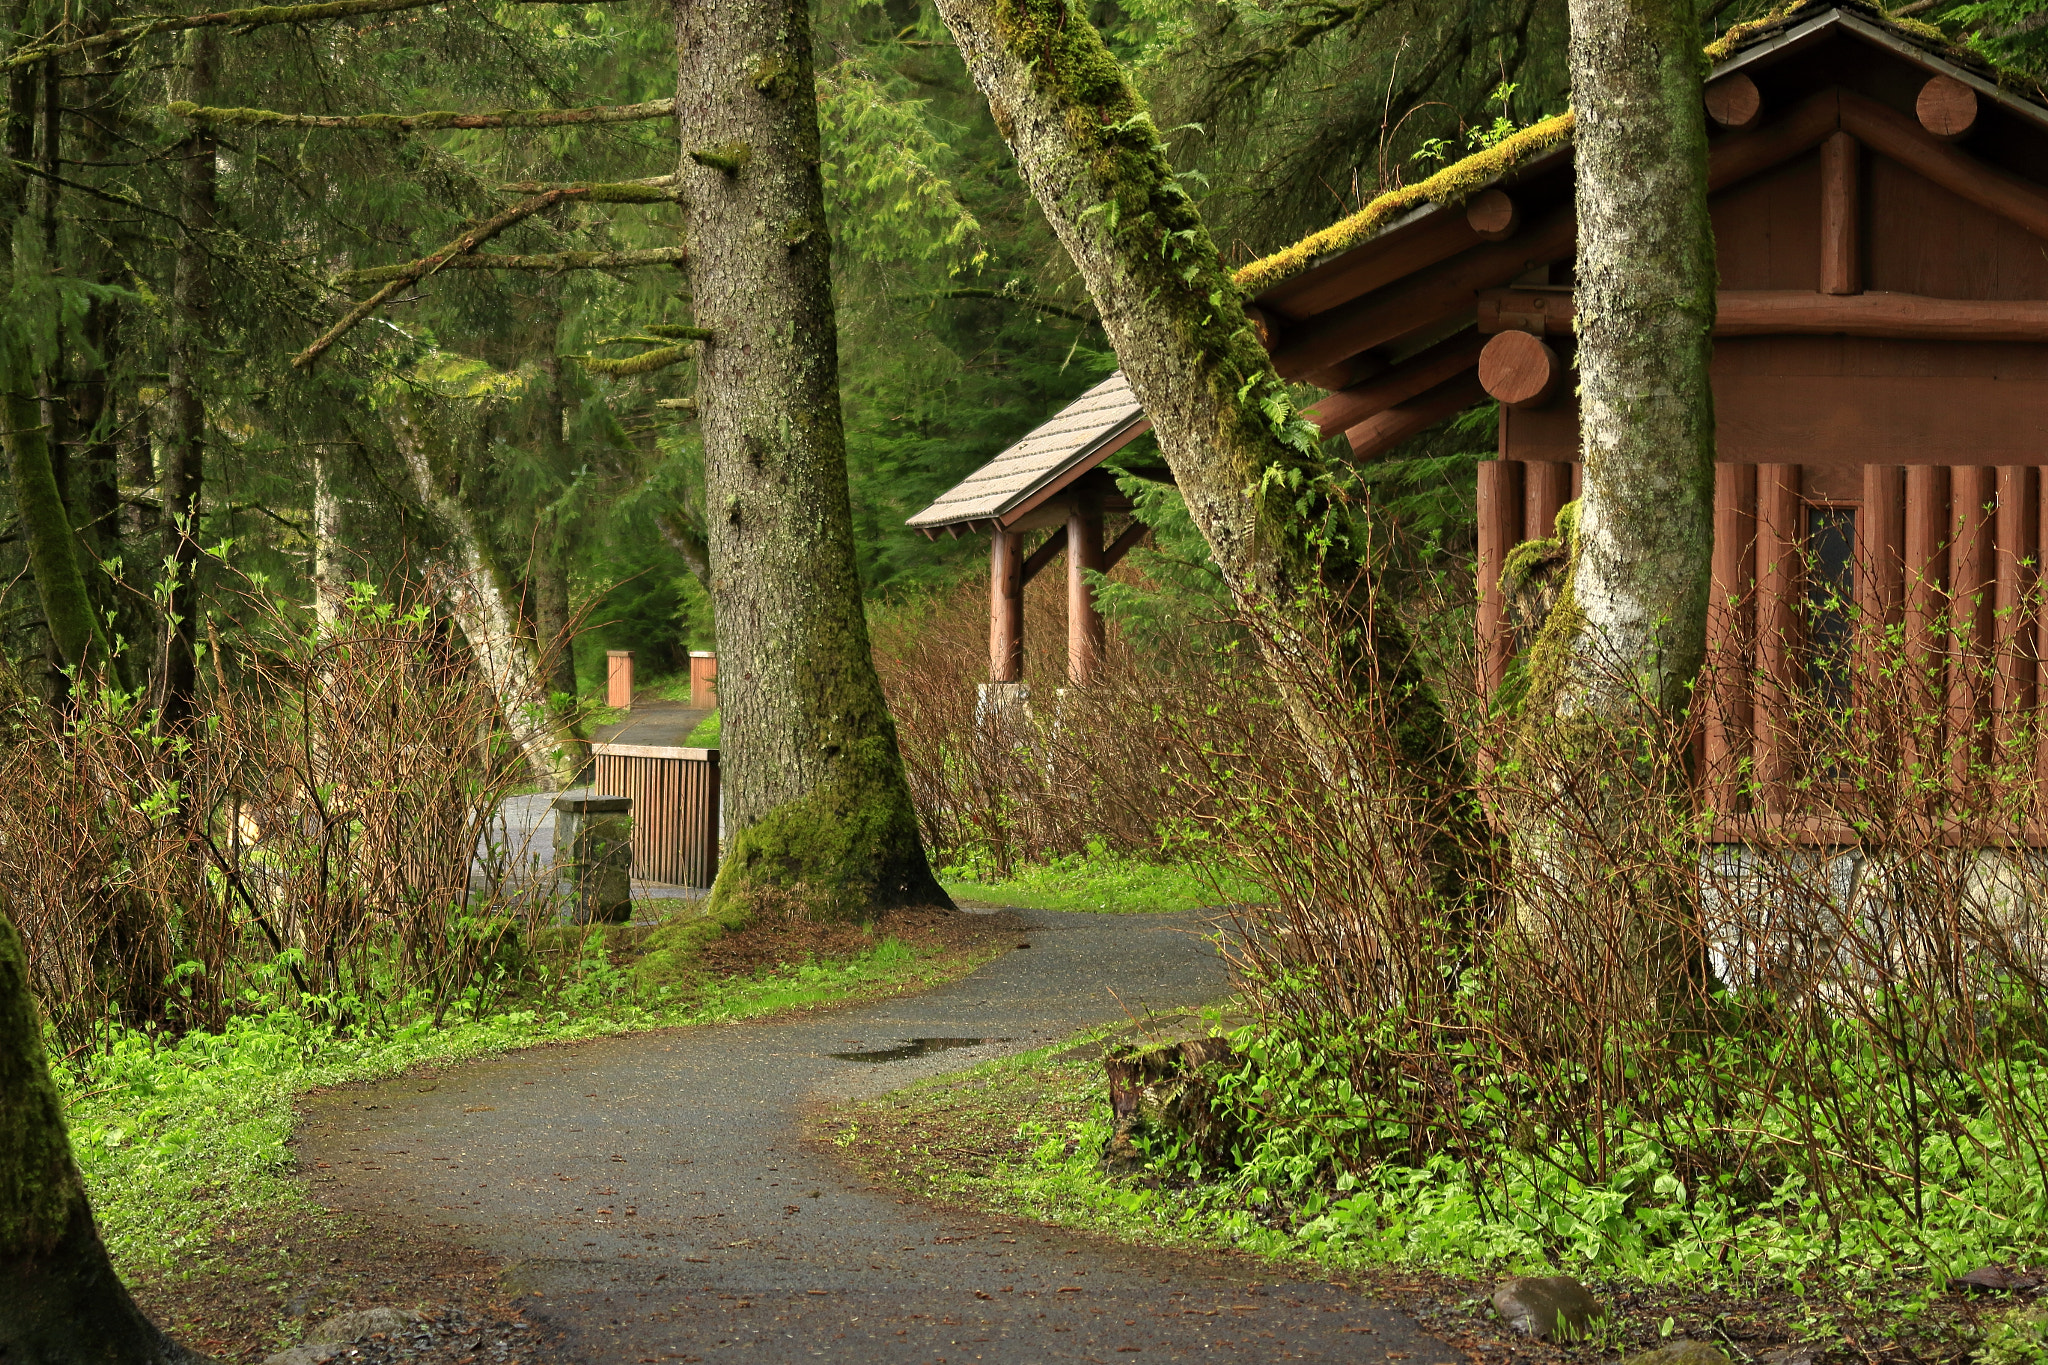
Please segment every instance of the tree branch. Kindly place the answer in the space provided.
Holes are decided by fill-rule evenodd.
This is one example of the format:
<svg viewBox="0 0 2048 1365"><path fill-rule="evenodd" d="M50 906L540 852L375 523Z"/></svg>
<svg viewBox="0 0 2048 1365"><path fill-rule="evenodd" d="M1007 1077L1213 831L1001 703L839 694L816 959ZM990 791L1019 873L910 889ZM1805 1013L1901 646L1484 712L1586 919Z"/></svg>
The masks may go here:
<svg viewBox="0 0 2048 1365"><path fill-rule="evenodd" d="M574 251L534 255L475 253L458 254L443 261L439 269L499 270L554 273L572 270L606 270L682 264L687 261L687 248L678 247L608 252ZM336 287L364 285L417 276L411 273L426 267L431 257L400 264L356 270L337 276L332 282Z"/></svg>
<svg viewBox="0 0 2048 1365"><path fill-rule="evenodd" d="M654 348L631 358L613 359L591 356L575 357L591 372L618 377L652 373L682 363L689 358L690 346L685 344Z"/></svg>
<svg viewBox="0 0 2048 1365"><path fill-rule="evenodd" d="M640 121L674 116L673 97L631 105L542 110L507 110L474 114L451 111L428 111L412 114L319 115L286 113L246 108L211 108L176 100L166 107L172 115L202 124L245 126L286 126L402 132L448 129L525 128Z"/></svg>
<svg viewBox="0 0 2048 1365"><path fill-rule="evenodd" d="M434 254L409 264L368 299L352 308L337 324L293 360L293 368L308 369L345 334L404 289L439 270L454 257L472 252L481 244L528 217L567 199L587 197L577 189L557 189L535 196L468 231Z"/></svg>
<svg viewBox="0 0 2048 1365"><path fill-rule="evenodd" d="M573 182L562 184L539 182L514 182L500 186L500 190L525 194L538 194L556 191L570 192L589 202L630 203L674 202L677 197L673 174L625 182Z"/></svg>
<svg viewBox="0 0 2048 1365"><path fill-rule="evenodd" d="M444 4L449 0L326 0L322 3L283 6L263 5L241 9L182 16L167 16L66 41L25 47L9 55L0 68L12 68L32 64L53 56L125 43L162 33L212 27L237 27L247 29L282 23L297 23L418 9ZM512 0L516 3L571 3L572 0ZM573 0L577 4L593 0Z"/></svg>

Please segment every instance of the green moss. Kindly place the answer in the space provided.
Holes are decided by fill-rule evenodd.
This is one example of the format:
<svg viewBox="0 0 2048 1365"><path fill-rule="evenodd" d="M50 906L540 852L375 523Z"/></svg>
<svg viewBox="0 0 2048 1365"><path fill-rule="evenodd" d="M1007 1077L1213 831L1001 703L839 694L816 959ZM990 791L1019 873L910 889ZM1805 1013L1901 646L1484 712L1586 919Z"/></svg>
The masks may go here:
<svg viewBox="0 0 2048 1365"><path fill-rule="evenodd" d="M691 987L703 979L701 960L704 950L726 934L746 928L753 918L747 905L730 900L722 904L714 901L705 914L694 918L673 920L657 928L645 941L643 953L631 968L635 982L644 988Z"/></svg>
<svg viewBox="0 0 2048 1365"><path fill-rule="evenodd" d="M1248 293L1256 294L1311 266L1318 257L1351 249L1375 235L1391 220L1425 203L1448 205L1461 203L1526 160L1568 140L1574 125L1574 113L1569 111L1538 122L1485 150L1443 168L1423 181L1382 194L1354 214L1270 256L1243 266L1236 274L1236 283Z"/></svg>
<svg viewBox="0 0 2048 1365"><path fill-rule="evenodd" d="M738 175L751 160L751 148L743 142L730 142L693 150L688 153L691 159L701 165L718 170L728 175Z"/></svg>
<svg viewBox="0 0 2048 1365"><path fill-rule="evenodd" d="M781 101L790 99L797 93L801 83L801 74L795 62L785 54L775 53L759 58L749 75L750 82L756 91L768 98Z"/></svg>
<svg viewBox="0 0 2048 1365"><path fill-rule="evenodd" d="M24 947L11 918L0 910L0 1096L6 1097L0 1104L0 1253L31 1256L55 1248L71 1229L85 1196L72 1156L58 1093L50 1075L44 1049L42 1022L30 991Z"/></svg>

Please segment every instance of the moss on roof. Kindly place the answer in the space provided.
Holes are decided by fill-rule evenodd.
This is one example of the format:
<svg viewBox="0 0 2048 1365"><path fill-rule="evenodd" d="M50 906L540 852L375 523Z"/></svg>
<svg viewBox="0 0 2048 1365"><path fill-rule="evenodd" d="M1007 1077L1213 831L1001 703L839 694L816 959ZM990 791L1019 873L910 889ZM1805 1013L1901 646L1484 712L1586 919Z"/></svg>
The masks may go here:
<svg viewBox="0 0 2048 1365"><path fill-rule="evenodd" d="M1569 140L1575 116L1568 111L1531 125L1498 144L1443 168L1423 181L1382 194L1351 215L1275 253L1241 267L1233 277L1248 296L1254 296L1309 268L1321 257L1347 251L1373 238L1398 216L1425 203L1452 205L1462 202L1527 159ZM1757 19L1733 25L1703 51L1712 64L1724 61L1741 49L1786 28L1816 9L1849 9L1919 45L1936 49L1948 60L1996 76L2001 87L2012 89L2011 73L1993 67L1979 54L1958 46L1936 27L1915 19L1893 16L1866 0L1786 0ZM2041 90L2030 81L2022 81L2038 97Z"/></svg>
<svg viewBox="0 0 2048 1365"><path fill-rule="evenodd" d="M1497 144L1445 167L1426 179L1378 196L1352 215L1236 272L1234 279L1249 294L1257 294L1308 267L1321 256L1349 250L1376 235L1393 218L1424 203L1447 205L1460 203L1525 160L1568 140L1575 120L1569 110L1525 128Z"/></svg>

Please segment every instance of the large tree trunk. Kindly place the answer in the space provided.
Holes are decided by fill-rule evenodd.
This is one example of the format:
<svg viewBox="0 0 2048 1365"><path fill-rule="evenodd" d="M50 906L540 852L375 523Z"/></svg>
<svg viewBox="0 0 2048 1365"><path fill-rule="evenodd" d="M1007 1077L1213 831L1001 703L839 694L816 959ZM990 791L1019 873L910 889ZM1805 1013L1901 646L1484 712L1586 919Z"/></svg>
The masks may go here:
<svg viewBox="0 0 2048 1365"><path fill-rule="evenodd" d="M12 335L0 339L0 391L4 391L6 431L3 439L29 564L52 644L62 664L81 670L106 666L110 658L106 637L92 603L71 521L65 508L25 318L7 323ZM35 66L21 66L10 72L6 132L9 165L0 171L0 215L0 259L14 260L17 235L27 227L28 181L20 167L32 165L40 73ZM53 681L53 693L61 697L66 689L61 674ZM18 26L29 12L25 6L16 11Z"/></svg>
<svg viewBox="0 0 2048 1365"><path fill-rule="evenodd" d="M170 731L182 726L192 713L197 689L197 637L202 599L200 518L206 420L202 388L211 305L210 244L204 239L217 214L218 142L209 124L195 124L183 148L181 208L184 219L174 269L172 321L167 390L172 426L161 473L161 556L173 585L162 625L156 689L164 727ZM211 98L219 38L210 30L200 30L187 38L187 97L202 105Z"/></svg>
<svg viewBox="0 0 2048 1365"><path fill-rule="evenodd" d="M170 1340L143 1315L113 1270L98 1231L70 1147L59 1096L48 1070L41 1020L30 991L22 942L4 908L0 908L0 1261L0 1359L15 1365L190 1365L203 1359Z"/></svg>
<svg viewBox="0 0 2048 1365"><path fill-rule="evenodd" d="M705 448L711 588L718 630L725 764L722 777L729 842L713 902L795 893L816 914L862 917L894 904L948 904L926 861L890 715L874 670L853 549L807 0L679 0L675 8L679 72L677 108L684 139L680 167L696 322L712 332L700 359L699 397Z"/></svg>
<svg viewBox="0 0 2048 1365"><path fill-rule="evenodd" d="M433 584L465 637L479 669L498 702L502 718L538 781L561 786L576 779L584 755L558 733L548 708L546 691L524 633L509 579L493 556L478 518L454 488L458 475L450 466L451 450L399 401L386 411L392 439L412 476L417 496L450 542L455 563L436 566Z"/></svg>
<svg viewBox="0 0 2048 1365"><path fill-rule="evenodd" d="M1158 131L1099 34L1068 0L939 0L938 5L1035 198L1083 276L1129 383L1150 420L1195 523L1258 638L1300 733L1330 781L1385 783L1435 832L1427 855L1436 894L1455 902L1468 897L1471 859L1486 839L1466 765L1389 602L1377 603L1362 540L1348 537L1312 427L1299 418L1245 315L1240 292L1165 156ZM1333 729L1320 701L1300 680L1321 665L1320 645L1298 629L1300 610L1322 600L1325 586L1339 603L1367 612L1368 625L1338 651L1339 689L1377 712L1397 752L1383 772L1362 773L1359 754Z"/></svg>
<svg viewBox="0 0 2048 1365"><path fill-rule="evenodd" d="M1710 366L1717 279L1706 186L1707 146L1701 89L1701 23L1693 0L1571 0L1571 64L1576 115L1578 361L1584 477L1566 581L1533 649L1526 716L1539 733L1551 733L1550 722L1586 716L1631 724L1646 719L1644 707L1681 715L1703 657L1712 550L1715 440Z"/></svg>

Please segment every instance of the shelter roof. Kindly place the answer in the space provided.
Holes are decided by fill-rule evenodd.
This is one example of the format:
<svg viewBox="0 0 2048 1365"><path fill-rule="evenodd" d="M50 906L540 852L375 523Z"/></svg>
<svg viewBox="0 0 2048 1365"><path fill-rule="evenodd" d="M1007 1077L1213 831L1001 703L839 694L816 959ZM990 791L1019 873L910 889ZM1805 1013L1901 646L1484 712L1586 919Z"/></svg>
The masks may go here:
<svg viewBox="0 0 2048 1365"><path fill-rule="evenodd" d="M909 520L909 526L927 531L988 521L1006 523L1032 511L1150 426L1120 371L1095 386L977 470Z"/></svg>

